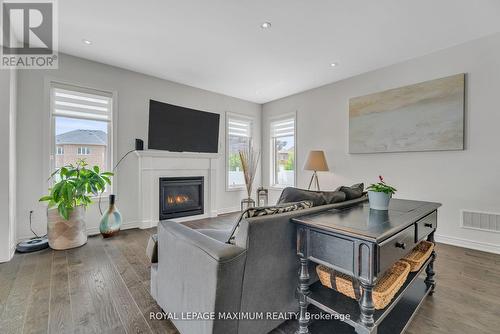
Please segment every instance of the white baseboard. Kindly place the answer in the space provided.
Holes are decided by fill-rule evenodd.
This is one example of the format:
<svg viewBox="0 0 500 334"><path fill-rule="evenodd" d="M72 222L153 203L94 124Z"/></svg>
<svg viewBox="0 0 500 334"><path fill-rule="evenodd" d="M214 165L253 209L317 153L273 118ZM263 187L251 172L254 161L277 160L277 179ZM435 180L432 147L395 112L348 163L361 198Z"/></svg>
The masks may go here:
<svg viewBox="0 0 500 334"><path fill-rule="evenodd" d="M472 249L491 253L500 254L500 245L490 243L474 241L460 238L443 236L443 235L436 234L434 239L438 242L455 246Z"/></svg>
<svg viewBox="0 0 500 334"><path fill-rule="evenodd" d="M237 207L222 208L217 210L217 214L219 215L229 213L238 212L242 209L240 207L236 206Z"/></svg>
<svg viewBox="0 0 500 334"><path fill-rule="evenodd" d="M138 222L127 222L122 224L121 229L122 230L130 229L134 228L138 228L141 226L141 222L136 221ZM99 227L97 226L98 227L87 228L87 234L90 236L100 234ZM22 236L18 237L18 243L22 241L28 240L33 238L35 236L31 235L24 235L26 236Z"/></svg>
<svg viewBox="0 0 500 334"><path fill-rule="evenodd" d="M120 230L125 230L135 228L139 228L140 226L140 222L127 222L122 224ZM87 233L89 236L101 234L100 233L99 227L92 227L94 228L89 228L87 229Z"/></svg>

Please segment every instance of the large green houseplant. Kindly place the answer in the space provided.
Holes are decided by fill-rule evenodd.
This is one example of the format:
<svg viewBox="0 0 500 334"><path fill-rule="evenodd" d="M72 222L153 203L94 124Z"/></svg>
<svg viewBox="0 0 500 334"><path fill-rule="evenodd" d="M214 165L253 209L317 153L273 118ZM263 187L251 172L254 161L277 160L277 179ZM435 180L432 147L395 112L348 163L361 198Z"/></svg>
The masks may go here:
<svg viewBox="0 0 500 334"><path fill-rule="evenodd" d="M67 249L77 247L86 243L87 239L86 229L84 217L85 213L85 208L93 202L91 197L101 195L105 190L107 185L111 185L110 177L114 174L110 172L101 172L98 166L87 168L88 164L83 160L79 160L74 164L70 164L59 168L50 176L49 181L54 181L53 186L49 190L49 194L40 198L40 202L48 202L48 207L47 216L48 226L47 230L49 245L54 249Z"/></svg>

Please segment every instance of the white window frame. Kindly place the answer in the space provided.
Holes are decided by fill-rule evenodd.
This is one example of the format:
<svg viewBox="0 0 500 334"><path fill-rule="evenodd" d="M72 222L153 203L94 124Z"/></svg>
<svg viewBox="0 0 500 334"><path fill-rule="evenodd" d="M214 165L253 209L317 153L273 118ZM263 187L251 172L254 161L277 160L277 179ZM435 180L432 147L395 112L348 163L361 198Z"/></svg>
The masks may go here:
<svg viewBox="0 0 500 334"><path fill-rule="evenodd" d="M230 185L228 181L229 171L229 123L230 119L236 121L240 120L241 121L250 123L250 143L253 143L254 136L254 132L255 118L250 116L237 113L230 112L226 112L225 117L225 157L224 161L225 165L225 179L226 191L240 191L246 188L245 184L239 185Z"/></svg>
<svg viewBox="0 0 500 334"><path fill-rule="evenodd" d="M269 148L270 150L269 159L270 164L269 169L270 173L269 182L269 187L272 189L282 189L289 186L295 187L297 183L297 148L298 144L297 135L297 116L295 112L273 117L269 119L268 127L269 135ZM294 139L294 176L293 185L282 185L275 182L275 171L276 163L275 158L276 156L274 151L275 149L274 141L276 137L273 136L273 124L284 121L291 120L289 119L294 119L294 129L293 133Z"/></svg>
<svg viewBox="0 0 500 334"><path fill-rule="evenodd" d="M59 88L69 90L73 90L79 92L105 96L111 98L111 105L109 109L107 148L106 161L107 171L112 171L115 157L115 140L116 133L115 128L117 121L117 95L116 91L111 91L94 88L84 87L87 85L68 83L55 79L45 78L45 91L48 98L48 111L48 127L44 128L49 130L47 132L50 153L45 155L49 157L47 165L48 169L48 175L51 175L55 168L55 150L56 146L55 139L55 120L57 116L53 114L55 103L55 92L54 88ZM102 195L105 201L106 196L117 191L116 177L113 180L112 185L107 187L107 189ZM79 116L64 116L62 117L94 120L103 121L102 119Z"/></svg>
<svg viewBox="0 0 500 334"><path fill-rule="evenodd" d="M64 155L64 146L56 146L56 155Z"/></svg>

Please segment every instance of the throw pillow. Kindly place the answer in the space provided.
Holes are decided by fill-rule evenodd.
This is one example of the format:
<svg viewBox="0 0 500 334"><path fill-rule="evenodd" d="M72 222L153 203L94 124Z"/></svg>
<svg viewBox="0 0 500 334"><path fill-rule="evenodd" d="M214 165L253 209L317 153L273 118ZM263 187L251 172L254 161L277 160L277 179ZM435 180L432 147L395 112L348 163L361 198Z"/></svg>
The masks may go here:
<svg viewBox="0 0 500 334"><path fill-rule="evenodd" d="M332 204L342 202L346 200L346 195L344 192L340 191L323 191L322 194L326 202L326 204Z"/></svg>
<svg viewBox="0 0 500 334"><path fill-rule="evenodd" d="M362 183L357 183L359 184L355 184L350 187L344 186L339 187L337 190L342 192L346 194L346 199L344 200L350 200L360 198L363 194L364 188L364 184Z"/></svg>
<svg viewBox="0 0 500 334"><path fill-rule="evenodd" d="M300 201L302 202L289 203L282 205L270 206L250 208L246 209L240 216L233 228L227 243L234 243L234 238L239 227L241 221L246 218L250 218L284 213L310 208L314 205L311 201Z"/></svg>
<svg viewBox="0 0 500 334"><path fill-rule="evenodd" d="M321 192L313 191L291 187L288 187L283 190L277 203L279 204L288 203L292 203L302 201L311 201L313 204L313 206L318 206L327 204L325 198Z"/></svg>

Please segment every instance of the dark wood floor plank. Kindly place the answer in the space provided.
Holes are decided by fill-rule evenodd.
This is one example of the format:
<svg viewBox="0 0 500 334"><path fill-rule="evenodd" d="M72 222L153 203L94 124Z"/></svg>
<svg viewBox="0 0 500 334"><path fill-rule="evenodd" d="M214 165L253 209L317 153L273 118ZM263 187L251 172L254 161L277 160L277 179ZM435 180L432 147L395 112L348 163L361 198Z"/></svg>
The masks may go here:
<svg viewBox="0 0 500 334"><path fill-rule="evenodd" d="M102 274L109 289L111 299L115 308L118 312L120 318L124 326L127 333L152 333L151 329L147 323L144 317L119 273L118 272L110 261L102 261L100 268ZM101 256L106 257L106 255L103 243L95 237L93 241L93 246L100 255Z"/></svg>
<svg viewBox="0 0 500 334"><path fill-rule="evenodd" d="M149 289L144 286L140 278L120 250L118 246L120 242L118 239L104 240L106 252L117 270L120 274L146 320L154 333L158 333L177 334L178 332L174 326L169 321L161 321L150 319L150 312L161 312L161 308L156 303L149 293ZM149 263L144 263L144 267L149 267Z"/></svg>
<svg viewBox="0 0 500 334"><path fill-rule="evenodd" d="M8 297L14 284L18 272L21 264L25 258L25 254L16 254L10 262L0 264L0 320L4 312Z"/></svg>
<svg viewBox="0 0 500 334"><path fill-rule="evenodd" d="M0 320L0 333L21 333L23 327L24 319L26 315L27 307L30 297L34 278L37 266L36 264L38 259L36 255L31 254L25 256L18 271L11 290L7 299L4 311Z"/></svg>
<svg viewBox="0 0 500 334"><path fill-rule="evenodd" d="M38 257L34 279L30 298L23 327L23 333L38 334L47 333L48 329L49 309L47 306L50 302L50 282L52 269L53 251L50 249L46 249L35 255L29 255Z"/></svg>
<svg viewBox="0 0 500 334"><path fill-rule="evenodd" d="M49 333L72 333L74 330L74 325L72 315L69 285L68 261L66 251L54 251L54 253L51 274L51 281L50 292L51 296L50 300L49 319Z"/></svg>

